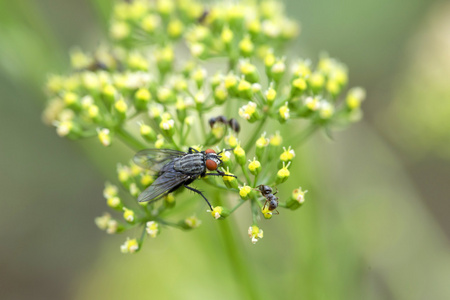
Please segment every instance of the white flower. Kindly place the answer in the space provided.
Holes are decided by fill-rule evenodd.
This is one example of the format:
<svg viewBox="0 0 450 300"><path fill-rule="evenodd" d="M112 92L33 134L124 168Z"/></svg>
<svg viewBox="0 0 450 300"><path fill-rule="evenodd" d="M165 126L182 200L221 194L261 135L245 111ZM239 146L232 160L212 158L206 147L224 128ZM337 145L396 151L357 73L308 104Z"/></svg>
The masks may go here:
<svg viewBox="0 0 450 300"><path fill-rule="evenodd" d="M159 224L156 222L154 221L150 221L146 223L146 230L149 235L153 238L155 238L159 231Z"/></svg>

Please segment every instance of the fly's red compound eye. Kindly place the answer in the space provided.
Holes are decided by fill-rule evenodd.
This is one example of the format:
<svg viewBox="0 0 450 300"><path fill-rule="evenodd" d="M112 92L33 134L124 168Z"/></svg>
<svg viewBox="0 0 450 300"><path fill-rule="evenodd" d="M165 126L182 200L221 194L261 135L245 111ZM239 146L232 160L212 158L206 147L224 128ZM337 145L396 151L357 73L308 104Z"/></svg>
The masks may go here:
<svg viewBox="0 0 450 300"><path fill-rule="evenodd" d="M204 153L208 154L213 153L217 153L212 149L208 149L204 151L206 152Z"/></svg>
<svg viewBox="0 0 450 300"><path fill-rule="evenodd" d="M208 170L213 171L217 169L217 163L215 161L208 159L206 161L206 166Z"/></svg>

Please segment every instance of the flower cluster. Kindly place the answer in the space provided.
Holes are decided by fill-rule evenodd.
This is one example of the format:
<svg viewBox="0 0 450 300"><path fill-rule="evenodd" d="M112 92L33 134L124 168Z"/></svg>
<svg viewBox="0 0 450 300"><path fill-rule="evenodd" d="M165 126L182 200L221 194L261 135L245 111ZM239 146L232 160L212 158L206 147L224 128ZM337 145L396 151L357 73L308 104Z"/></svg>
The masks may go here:
<svg viewBox="0 0 450 300"><path fill-rule="evenodd" d="M293 191L291 197L282 197L283 192L270 200L258 190L258 186L265 185L274 188L289 179L294 161L296 147L315 130L323 128L328 132L332 129L358 120L361 115L360 105L365 96L363 88L352 88L345 93L348 81L347 69L341 62L323 55L314 67L310 60L297 59L292 62L282 55L282 48L299 33L299 25L284 16L283 6L277 1L264 0L257 4L252 1L231 4L219 3L207 7L196 0L119 1L114 7L110 30L112 44L103 46L91 54L75 48L71 54L72 73L68 75L51 75L46 86L50 101L43 115L44 122L55 126L58 135L74 139L96 137L105 148L120 140L135 150L150 148L187 150L190 146L200 151L210 146L223 153L221 171L238 177L224 176L221 181L207 176L202 181L216 189L226 190L235 201L234 206L228 208L221 206L220 193L209 193L215 206L210 212L215 219L225 219L245 202L250 200L253 217L249 235L253 244L264 236L258 225L261 216L270 220L277 207L295 210L303 204L305 191L300 188ZM166 225L189 230L198 227L202 222L193 215L173 223L167 219L183 189L167 195L161 203L137 203L136 199L155 179L156 175L131 163L117 167L118 180L128 195L120 195L118 186L107 183L104 192L107 205L123 216L114 218L108 213L96 219L96 225L108 233L119 233L140 225L144 233L139 239L128 239L120 249L125 253L132 253L141 249L145 233L154 239ZM269 123L296 128L298 119L307 120L305 130L289 137L290 145L283 145L283 138L279 131L265 132L263 127ZM186 45L190 52L189 58L179 54ZM210 59L215 61L215 70L211 72ZM248 135L238 135L242 131L248 131Z"/></svg>

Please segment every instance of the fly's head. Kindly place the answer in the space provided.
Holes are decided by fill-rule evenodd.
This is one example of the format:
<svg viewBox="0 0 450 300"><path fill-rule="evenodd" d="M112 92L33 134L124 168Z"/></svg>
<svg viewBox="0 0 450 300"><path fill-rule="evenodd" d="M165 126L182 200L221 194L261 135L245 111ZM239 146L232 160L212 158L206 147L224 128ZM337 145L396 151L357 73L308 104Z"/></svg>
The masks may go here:
<svg viewBox="0 0 450 300"><path fill-rule="evenodd" d="M221 157L219 153L218 155L213 149L207 149L206 151L205 149L206 163L206 168L211 171L217 170L217 169L222 163Z"/></svg>

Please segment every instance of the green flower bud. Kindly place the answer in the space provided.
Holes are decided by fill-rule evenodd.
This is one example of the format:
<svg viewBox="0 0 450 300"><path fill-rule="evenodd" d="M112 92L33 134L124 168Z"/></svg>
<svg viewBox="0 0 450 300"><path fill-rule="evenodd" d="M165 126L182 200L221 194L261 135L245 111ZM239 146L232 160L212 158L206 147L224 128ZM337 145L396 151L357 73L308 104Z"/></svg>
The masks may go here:
<svg viewBox="0 0 450 300"><path fill-rule="evenodd" d="M346 103L347 107L351 110L357 109L360 107L361 103L365 99L366 95L365 90L359 87L356 87L349 90L346 97Z"/></svg>
<svg viewBox="0 0 450 300"><path fill-rule="evenodd" d="M250 36L245 36L239 43L239 49L242 56L246 57L250 57L253 53L254 49L254 45L251 40Z"/></svg>
<svg viewBox="0 0 450 300"><path fill-rule="evenodd" d="M154 181L154 177L148 172L144 172L146 173L141 173L140 178L140 183L144 188L150 186Z"/></svg>
<svg viewBox="0 0 450 300"><path fill-rule="evenodd" d="M206 54L206 52L204 44L200 43L193 43L189 45L191 55L197 58L205 58Z"/></svg>
<svg viewBox="0 0 450 300"><path fill-rule="evenodd" d="M146 110L147 108L147 106L152 97L151 98L151 94L149 90L144 88L139 88L135 93L135 106L137 110Z"/></svg>
<svg viewBox="0 0 450 300"><path fill-rule="evenodd" d="M246 185L242 186L244 187L239 187L239 194L241 198L241 199L245 200L249 199L251 194L253 190L250 186Z"/></svg>
<svg viewBox="0 0 450 300"><path fill-rule="evenodd" d="M172 103L176 101L176 98L171 88L163 86L160 86L157 90L157 100L162 103Z"/></svg>
<svg viewBox="0 0 450 300"><path fill-rule="evenodd" d="M172 14L174 11L176 6L173 0L158 0L156 4L156 11L160 13L160 14L164 16L168 16Z"/></svg>
<svg viewBox="0 0 450 300"><path fill-rule="evenodd" d="M124 210L123 217L128 223L134 223L136 220L136 216L133 210L129 209L125 207L123 207L123 212Z"/></svg>
<svg viewBox="0 0 450 300"><path fill-rule="evenodd" d="M175 131L174 124L174 120L169 118L164 118L163 116L163 118L159 125L160 129L162 130L165 135L170 137L174 135Z"/></svg>
<svg viewBox="0 0 450 300"><path fill-rule="evenodd" d="M321 104L320 98L316 96L317 97L307 97L304 102L306 107L309 111L315 111L319 109L320 107L320 102Z"/></svg>
<svg viewBox="0 0 450 300"><path fill-rule="evenodd" d="M180 226L185 229L193 229L199 227L201 224L202 223L200 219L199 220L196 216L193 216L189 217L179 223Z"/></svg>
<svg viewBox="0 0 450 300"><path fill-rule="evenodd" d="M307 190L303 191L300 186L300 188L293 190L293 191L290 198L289 199L286 203L286 207L292 210L298 209L298 208L302 206L305 200L305 199L304 195L308 192Z"/></svg>
<svg viewBox="0 0 450 300"><path fill-rule="evenodd" d="M184 122L184 118L185 119L187 114L186 111L186 104L183 98L179 97L177 97L176 108L177 117L180 122Z"/></svg>
<svg viewBox="0 0 450 300"><path fill-rule="evenodd" d="M116 196L112 197L107 198L107 205L112 208L117 210L121 211L123 207L123 204L120 198Z"/></svg>
<svg viewBox="0 0 450 300"><path fill-rule="evenodd" d="M264 153L264 149L269 145L269 139L266 138L266 132L265 132L257 139L256 144L256 148L255 153L257 158L260 160L262 159Z"/></svg>
<svg viewBox="0 0 450 300"><path fill-rule="evenodd" d="M239 65L240 71L245 77L246 80L252 83L258 82L259 78L259 77L256 66L252 64L247 60L242 60Z"/></svg>
<svg viewBox="0 0 450 300"><path fill-rule="evenodd" d="M229 151L226 151L222 152L222 160L223 166L227 168L231 168L232 164L231 159L231 152Z"/></svg>
<svg viewBox="0 0 450 300"><path fill-rule="evenodd" d="M215 90L219 85L223 83L224 79L224 75L222 73L218 72L212 77L211 81L211 85L213 90Z"/></svg>
<svg viewBox="0 0 450 300"><path fill-rule="evenodd" d="M244 166L246 163L246 154L244 149L239 144L234 148L233 152L235 156L236 160L239 165Z"/></svg>
<svg viewBox="0 0 450 300"><path fill-rule="evenodd" d="M110 146L111 144L111 137L110 130L107 128L101 128L103 129L97 128L97 132L98 138L102 145L106 147Z"/></svg>
<svg viewBox="0 0 450 300"><path fill-rule="evenodd" d="M236 95L237 93L238 80L237 79L235 75L231 72L225 77L224 83L226 88L231 95Z"/></svg>
<svg viewBox="0 0 450 300"><path fill-rule="evenodd" d="M164 135L158 134L157 137L157 139L155 143L155 148L160 149L161 149L165 148L166 144L165 145L165 140L163 136Z"/></svg>
<svg viewBox="0 0 450 300"><path fill-rule="evenodd" d="M325 79L324 75L320 72L316 71L317 72L312 73L308 79L308 84L314 93L319 93L323 88L325 84Z"/></svg>
<svg viewBox="0 0 450 300"><path fill-rule="evenodd" d="M106 230L108 226L108 223L111 219L111 215L108 213L104 213L102 216L98 217L95 218L95 223L100 230Z"/></svg>
<svg viewBox="0 0 450 300"><path fill-rule="evenodd" d="M269 74L272 67L275 64L276 60L276 59L273 53L273 49L269 49L266 54L264 58L264 62L266 69L266 73Z"/></svg>
<svg viewBox="0 0 450 300"><path fill-rule="evenodd" d="M198 91L194 96L194 101L196 105L196 109L200 111L203 109L204 103L206 99L206 98L205 94L201 91Z"/></svg>
<svg viewBox="0 0 450 300"><path fill-rule="evenodd" d="M259 119L260 116L258 111L257 110L257 104L251 101L246 105L242 106L239 110L239 115L243 118L247 120L251 123L252 123Z"/></svg>
<svg viewBox="0 0 450 300"><path fill-rule="evenodd" d="M331 118L334 114L334 107L332 104L325 100L322 100L320 103L319 115L322 119L326 120Z"/></svg>
<svg viewBox="0 0 450 300"><path fill-rule="evenodd" d="M261 166L260 162L255 159L257 158L254 158L253 161L250 161L249 159L250 164L249 162L248 168L251 173L256 176L257 175L258 175L261 170Z"/></svg>
<svg viewBox="0 0 450 300"><path fill-rule="evenodd" d="M108 182L106 184L105 182L105 187L103 191L103 195L106 199L117 196L118 194L118 187Z"/></svg>
<svg viewBox="0 0 450 300"><path fill-rule="evenodd" d="M160 105L155 104L150 106L149 113L150 116L155 122L160 123L162 119L163 110L161 105Z"/></svg>
<svg viewBox="0 0 450 300"><path fill-rule="evenodd" d="M253 94L252 90L252 86L251 83L242 78L239 83L238 87L237 87L239 95L243 98L246 99L252 99Z"/></svg>
<svg viewBox="0 0 450 300"><path fill-rule="evenodd" d="M223 219L229 216L230 212L229 210L221 206L216 206L215 208L214 206L212 211L208 210L215 219Z"/></svg>
<svg viewBox="0 0 450 300"><path fill-rule="evenodd" d="M129 167L118 164L117 169L118 178L121 183L126 187L128 187L130 183L131 179L131 173Z"/></svg>
<svg viewBox="0 0 450 300"><path fill-rule="evenodd" d="M65 103L66 107L71 108L76 110L80 108L81 105L79 97L76 93L70 92L66 92L63 97L64 105Z"/></svg>
<svg viewBox="0 0 450 300"><path fill-rule="evenodd" d="M271 80L272 78L275 82L279 82L283 76L285 72L286 68L285 61L284 63L284 58L280 59L278 59L272 66L270 69L270 73L269 73Z"/></svg>
<svg viewBox="0 0 450 300"><path fill-rule="evenodd" d="M156 139L156 134L155 132L150 126L143 123L140 123L140 134L146 141L150 142L154 142Z"/></svg>
<svg viewBox="0 0 450 300"><path fill-rule="evenodd" d="M267 101L267 103L270 107L274 102L276 98L277 94L277 93L275 89L273 89L273 85L271 84L268 89L265 93L265 97Z"/></svg>
<svg viewBox="0 0 450 300"><path fill-rule="evenodd" d="M292 81L291 90L290 95L291 93L291 97L302 95L303 93L307 88L307 84L305 79L300 77L298 78L297 78Z"/></svg>
<svg viewBox="0 0 450 300"><path fill-rule="evenodd" d="M175 197L171 193L164 196L164 205L168 208L172 208L174 207L176 203L175 201Z"/></svg>
<svg viewBox="0 0 450 300"><path fill-rule="evenodd" d="M116 88L113 85L109 84L107 85L105 85L102 90L102 96L103 94L105 101L106 99L108 103L113 103L115 99L117 92Z"/></svg>
<svg viewBox="0 0 450 300"><path fill-rule="evenodd" d="M157 49L155 53L157 65L160 72L164 74L171 70L172 68L173 63L174 59L174 51L172 46L170 45L160 49Z"/></svg>
<svg viewBox="0 0 450 300"><path fill-rule="evenodd" d="M339 83L336 79L332 78L329 78L327 82L325 87L327 92L334 97L336 97L341 91L341 87Z"/></svg>
<svg viewBox="0 0 450 300"><path fill-rule="evenodd" d="M290 117L290 110L288 104L288 102L286 102L285 105L281 106L279 109L279 118L280 123L283 123L287 121Z"/></svg>
<svg viewBox="0 0 450 300"><path fill-rule="evenodd" d="M141 190L138 188L137 184L133 182L134 183L131 183L129 187L129 191L132 196L136 198L141 194Z"/></svg>
<svg viewBox="0 0 450 300"><path fill-rule="evenodd" d="M145 17L142 20L140 24L140 27L145 31L148 33L154 33L156 29L160 27L161 21L161 17L155 14L150 14Z"/></svg>
<svg viewBox="0 0 450 300"><path fill-rule="evenodd" d="M122 98L121 98L115 102L114 107L116 113L119 117L122 120L126 118L126 114L127 112L128 106L124 99Z"/></svg>
<svg viewBox="0 0 450 300"><path fill-rule="evenodd" d="M87 109L87 113L88 117L96 123L100 123L102 119L99 112L99 108L98 106L93 104L94 105L90 105Z"/></svg>
<svg viewBox="0 0 450 300"><path fill-rule="evenodd" d="M229 49L229 45L230 46L233 39L233 31L228 28L230 27L226 26L225 26L222 31L221 34L221 38L222 42L226 45L227 49Z"/></svg>
<svg viewBox="0 0 450 300"><path fill-rule="evenodd" d="M231 148L235 148L238 144L238 140L237 139L235 135L234 137L234 135L230 133L228 136L226 136L224 140L226 144L230 146Z"/></svg>
<svg viewBox="0 0 450 300"><path fill-rule="evenodd" d="M280 156L280 159L281 161L286 163L292 160L295 156L295 152L292 148L291 150L291 146L290 145L288 149L287 150L284 146L283 149L284 150L283 152Z"/></svg>
<svg viewBox="0 0 450 300"><path fill-rule="evenodd" d="M180 37L182 34L184 30L184 26L182 22L178 19L175 19L170 21L167 27L167 31L169 35L172 39L176 39Z"/></svg>
<svg viewBox="0 0 450 300"><path fill-rule="evenodd" d="M225 185L229 188L238 189L238 183L236 178L231 176L222 176L222 179ZM229 172L228 167L227 170L225 172L226 175L233 175L233 174Z"/></svg>
<svg viewBox="0 0 450 300"><path fill-rule="evenodd" d="M290 176L290 172L288 169L289 165L290 167L291 162L289 162L286 166L284 162L283 163L283 167L277 172L276 183L277 185L282 183L286 181L289 177Z"/></svg>
<svg viewBox="0 0 450 300"><path fill-rule="evenodd" d="M228 97L228 91L225 86L225 84L219 84L214 90L214 99L216 104L219 105L223 104L227 99Z"/></svg>
<svg viewBox="0 0 450 300"><path fill-rule="evenodd" d="M199 89L203 86L205 78L207 77L207 73L206 69L200 67L193 71L192 75L191 75L193 80L196 82L197 86Z"/></svg>
<svg viewBox="0 0 450 300"><path fill-rule="evenodd" d="M127 59L127 62L128 66L131 70L140 71L148 71L149 69L149 64L145 57L139 53L137 52L133 52L131 53L130 53Z"/></svg>
<svg viewBox="0 0 450 300"><path fill-rule="evenodd" d="M118 40L118 41L123 40L129 37L131 30L130 26L125 22L119 21L113 21L111 25L110 26L110 34L113 39Z"/></svg>
<svg viewBox="0 0 450 300"><path fill-rule="evenodd" d="M297 77L305 78L311 75L311 71L310 64L311 66L311 61L307 60L299 60L294 66L293 71L293 75Z"/></svg>

